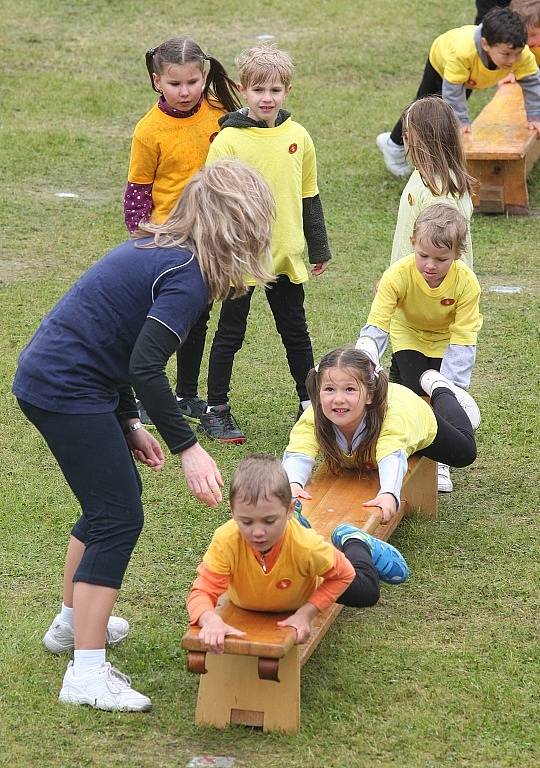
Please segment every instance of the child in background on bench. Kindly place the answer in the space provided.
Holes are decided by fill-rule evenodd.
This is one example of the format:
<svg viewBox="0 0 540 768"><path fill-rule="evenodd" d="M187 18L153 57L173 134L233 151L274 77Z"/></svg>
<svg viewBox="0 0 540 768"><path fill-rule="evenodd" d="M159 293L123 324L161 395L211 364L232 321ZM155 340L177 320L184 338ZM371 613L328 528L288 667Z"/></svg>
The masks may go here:
<svg viewBox="0 0 540 768"><path fill-rule="evenodd" d="M431 96L414 101L402 115L404 146L414 170L403 191L401 197L391 256L391 264L409 255L412 251L411 240L416 219L422 210L435 203L442 202L457 208L467 221L466 245L461 260L473 269L473 258L470 225L473 208L471 193L474 180L468 173L461 138L460 126L452 107L439 97Z"/></svg>
<svg viewBox="0 0 540 768"><path fill-rule="evenodd" d="M226 635L243 636L243 632L225 623L215 610L217 599L226 591L234 604L247 610L277 612L293 612L291 616L276 623L281 627L295 627L298 644L306 642L310 635L310 627L315 616L335 602L356 607L373 606L379 599L379 579L395 584L403 582L408 576L408 566L397 549L362 532L347 547L345 555L312 529L304 527L292 515L293 501L288 478L279 461L270 455L254 454L241 461L232 479L230 492L231 520L218 528L197 572L198 576L186 601L191 624L200 624L200 637L209 651L221 653Z"/></svg>
<svg viewBox="0 0 540 768"><path fill-rule="evenodd" d="M507 8L493 8L486 16L480 26L469 25L451 30L436 38L431 48L422 79L416 96L417 100L427 95L441 95L452 107L456 113L464 133L471 133L471 124L467 107L467 90L489 88L512 73L523 90L526 111L530 129L540 133L540 77L536 60L527 46L527 30L521 16ZM376 143L383 156L387 169L396 176L408 176L410 172L403 140L402 122L401 117L390 133L382 133L377 136Z"/></svg>
<svg viewBox="0 0 540 768"><path fill-rule="evenodd" d="M390 374L391 380L401 383L418 394L424 394L419 378L429 369L439 370L448 380L462 389L468 389L476 356L477 335L483 321L479 309L480 287L476 276L460 259L466 247L468 229L466 220L459 211L445 203L438 203L423 210L416 220L411 241L414 252L389 267L382 276L365 325L362 329L356 346L366 352L377 365L390 337L393 353ZM448 467L441 463L438 468L439 491L451 492L452 486Z"/></svg>
<svg viewBox="0 0 540 768"><path fill-rule="evenodd" d="M478 406L470 395L454 385L436 370L426 370L420 378L420 387L431 399L431 406L411 390L398 384L390 383L380 365L361 349L341 348L328 353L308 375L307 383L311 404L292 429L283 460L294 497L311 498L304 488L310 476L318 454L322 454L330 470L336 474L346 470L358 472L378 468L380 489L375 498L365 502L364 507L380 507L383 522L388 522L398 510L403 479L408 469L408 457L414 453L455 466L467 466L477 458L474 431L479 422ZM352 537L361 537L363 532L346 523L333 532L332 541L341 550Z"/></svg>

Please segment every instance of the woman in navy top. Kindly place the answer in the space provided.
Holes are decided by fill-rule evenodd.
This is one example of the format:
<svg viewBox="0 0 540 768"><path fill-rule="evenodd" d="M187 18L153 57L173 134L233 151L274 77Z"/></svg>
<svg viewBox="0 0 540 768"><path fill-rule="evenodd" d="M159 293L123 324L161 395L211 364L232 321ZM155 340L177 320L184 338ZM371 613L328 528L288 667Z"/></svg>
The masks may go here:
<svg viewBox="0 0 540 768"><path fill-rule="evenodd" d="M165 373L166 363L182 344L194 323L212 300L226 298L232 284L239 295L246 291L246 274L265 284L271 281L269 247L274 206L270 190L258 174L237 161L217 161L193 177L166 223L159 225L143 224L137 238L116 247L90 268L48 314L21 355L12 389L23 412L44 436L83 511L72 531L66 559L62 608L44 637L45 646L55 654L75 648L74 661L68 666L59 700L111 710L147 710L151 700L133 689L128 679L105 661L105 643L119 643L128 633L127 621L110 615L132 552L143 526L142 485L132 457L158 471L165 462L160 444L140 423L132 387L173 455L179 454L188 486L198 499L213 507L221 501L222 476L183 418Z"/></svg>

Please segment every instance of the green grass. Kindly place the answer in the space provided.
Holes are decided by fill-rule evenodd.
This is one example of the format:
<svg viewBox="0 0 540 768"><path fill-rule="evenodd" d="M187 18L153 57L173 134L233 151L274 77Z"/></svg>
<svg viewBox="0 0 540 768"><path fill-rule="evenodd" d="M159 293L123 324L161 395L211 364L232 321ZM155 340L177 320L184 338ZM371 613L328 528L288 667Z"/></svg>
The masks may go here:
<svg viewBox="0 0 540 768"><path fill-rule="evenodd" d="M321 190L335 258L328 273L308 284L306 304L316 355L354 339L370 305L372 285L387 264L402 182L387 175L373 141L376 133L389 127L415 91L431 38L474 17L473 0L423 3L418 0L288 2L277 0L248 4L233 0L151 5L135 0L83 3L5 0L3 6L4 46L1 174L3 223L1 261L0 400L2 487L0 506L0 765L66 768L73 766L183 766L192 754L233 754L239 766L308 768L356 766L535 768L540 764L538 611L540 543L538 516L540 315L537 218L475 217L473 227L476 269L485 291L482 303L484 318L473 388L482 410L478 460L472 468L454 472L456 491L442 500L437 522L416 518L402 523L394 539L410 561L413 578L400 588L385 587L378 607L363 611L345 610L302 674L302 731L293 737L236 727L221 731L194 727L197 678L187 673L179 643L186 621L183 599L214 528L228 517L225 503L217 511L204 508L187 494L177 459L171 457L159 476L144 470L146 525L119 598L118 611L132 623L130 639L109 655L153 701L154 709L145 716L104 713L55 703L66 661L47 655L39 642L59 603L65 543L78 510L46 446L17 409L9 392L18 354L45 313L83 269L124 238L122 200L132 127L154 100L144 68L144 50L173 34L188 33L232 70L235 54L265 32L293 54L298 68L289 106L314 137L318 152ZM237 355L232 390L233 410L250 437L245 447L206 445L228 480L239 458L257 449L282 454L296 409L294 390L264 297L256 293L244 349ZM529 177L532 205L540 208L540 171ZM488 287L506 283L522 286L521 295L497 295ZM469 107L475 115L487 94L475 94ZM77 193L76 200L54 197L58 191Z"/></svg>

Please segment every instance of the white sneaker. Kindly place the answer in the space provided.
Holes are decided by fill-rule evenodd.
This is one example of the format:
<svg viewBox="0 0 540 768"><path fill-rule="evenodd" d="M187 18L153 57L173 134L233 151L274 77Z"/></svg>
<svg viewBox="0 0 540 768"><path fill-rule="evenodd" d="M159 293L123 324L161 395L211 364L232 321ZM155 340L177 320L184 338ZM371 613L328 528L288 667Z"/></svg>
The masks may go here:
<svg viewBox="0 0 540 768"><path fill-rule="evenodd" d="M43 644L52 653L57 654L72 651L74 647L74 634L73 627L69 624L60 620L60 614L58 614L53 621L50 627L43 638ZM108 622L106 634L106 644L110 646L117 645L125 639L129 631L129 623L124 619L119 617L111 616Z"/></svg>
<svg viewBox="0 0 540 768"><path fill-rule="evenodd" d="M406 151L404 146L397 144L390 139L390 132L385 132L378 135L376 139L376 145L383 155L384 162L388 170L394 175L400 177L407 177L411 174L412 170L406 159Z"/></svg>
<svg viewBox="0 0 540 768"><path fill-rule="evenodd" d="M424 372L420 378L419 382L422 389L431 397L434 390L438 387L444 387L451 390L454 394L458 402L464 410L470 421L473 429L477 429L480 423L480 412L477 404L473 397L467 392L453 383L438 371L431 369Z"/></svg>
<svg viewBox="0 0 540 768"><path fill-rule="evenodd" d="M129 677L123 674L108 662L84 675L76 676L73 670L73 662L69 662L64 678L62 688L59 695L59 702L80 705L85 704L98 709L113 711L148 711L151 707L151 700L131 687L131 682Z"/></svg>
<svg viewBox="0 0 540 768"><path fill-rule="evenodd" d="M452 480L450 476L450 468L447 464L437 463L437 478L438 492L445 493L449 493L453 491L453 485Z"/></svg>

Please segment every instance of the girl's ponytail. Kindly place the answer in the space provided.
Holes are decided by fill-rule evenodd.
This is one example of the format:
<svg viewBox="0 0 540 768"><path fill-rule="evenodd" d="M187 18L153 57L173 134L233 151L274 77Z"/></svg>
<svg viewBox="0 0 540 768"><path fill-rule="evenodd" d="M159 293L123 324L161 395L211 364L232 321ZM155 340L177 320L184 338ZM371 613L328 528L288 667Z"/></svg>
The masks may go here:
<svg viewBox="0 0 540 768"><path fill-rule="evenodd" d="M154 56L156 52L156 48L149 48L145 54L145 61L151 82L152 87L154 91L159 93L158 89L155 87L154 78L154 66L153 64Z"/></svg>
<svg viewBox="0 0 540 768"><path fill-rule="evenodd" d="M204 59L209 62L210 66L205 85L204 92L205 97L218 102L229 112L235 111L241 107L241 103L235 83L227 74L223 66L218 60L211 56L205 54Z"/></svg>

